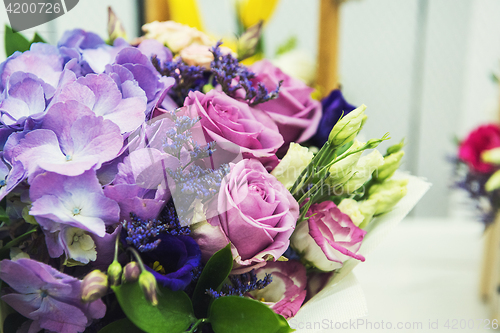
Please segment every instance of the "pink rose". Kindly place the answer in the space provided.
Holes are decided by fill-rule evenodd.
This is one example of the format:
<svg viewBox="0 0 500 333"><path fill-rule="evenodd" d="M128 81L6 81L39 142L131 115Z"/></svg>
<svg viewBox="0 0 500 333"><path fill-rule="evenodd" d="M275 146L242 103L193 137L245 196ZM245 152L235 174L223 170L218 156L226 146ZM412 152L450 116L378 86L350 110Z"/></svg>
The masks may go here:
<svg viewBox="0 0 500 333"><path fill-rule="evenodd" d="M270 175L258 160L243 160L235 164L231 164L231 171L222 182L217 202L217 210L219 214L209 219L207 223L199 223L194 225L192 235L200 246L203 260L207 261L211 255L231 242L233 255L235 262L233 273L243 273L265 265L267 260L279 258L289 246L289 239L294 230L299 212L299 207L297 202L286 189L274 176Z"/></svg>
<svg viewBox="0 0 500 333"><path fill-rule="evenodd" d="M365 260L362 255L356 254L366 233L367 232L354 225L348 215L342 213L334 203L330 201L326 201L321 203L312 205L306 215L309 219L300 223L291 238L292 246L303 259L322 271L329 272L341 267L346 259L353 258L363 261Z"/></svg>
<svg viewBox="0 0 500 333"><path fill-rule="evenodd" d="M486 163L481 160L481 155L484 151L499 147L500 147L500 128L494 124L488 124L490 125L479 126L476 130L472 131L466 139L460 144L459 153L459 158L468 164L468 166L473 170L482 173L489 173L493 171L494 167L490 164Z"/></svg>
<svg viewBox="0 0 500 333"><path fill-rule="evenodd" d="M212 90L206 94L197 91L190 92L184 103L185 106L191 106L190 113L197 113L201 118L201 123L207 142L215 141L220 164L232 161L238 154L242 154L244 158L257 158L268 167L273 168L279 163L275 153L283 143L283 139L275 123L265 112L251 108L245 103L236 100L219 91Z"/></svg>
<svg viewBox="0 0 500 333"><path fill-rule="evenodd" d="M284 80L280 90L278 98L256 106L261 110L266 111L277 124L280 132L283 136L286 148L290 142L295 142L299 143L307 140L315 134L322 115L321 102L312 99L310 95L314 89L307 86L305 83L286 74L267 60L263 60L258 62L251 66L251 70L257 74L255 81L263 83L269 91L274 90L280 80Z"/></svg>
<svg viewBox="0 0 500 333"><path fill-rule="evenodd" d="M272 281L269 285L262 289L250 292L250 296L255 299L263 302L269 306L274 312L281 315L287 319L293 317L299 310L306 296L306 290L307 280L305 267L298 261L291 260L291 261L268 262L264 267L260 268L255 272L258 279L263 279L266 274L272 274Z"/></svg>

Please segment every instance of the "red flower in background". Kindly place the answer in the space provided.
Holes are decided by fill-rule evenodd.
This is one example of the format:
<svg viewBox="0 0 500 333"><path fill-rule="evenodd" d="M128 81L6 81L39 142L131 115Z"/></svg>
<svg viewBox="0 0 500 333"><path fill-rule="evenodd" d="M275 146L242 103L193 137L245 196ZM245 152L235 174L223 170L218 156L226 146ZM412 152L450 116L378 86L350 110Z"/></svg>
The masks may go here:
<svg viewBox="0 0 500 333"><path fill-rule="evenodd" d="M468 164L468 166L473 170L482 173L488 173L492 172L494 168L491 164L483 162L481 159L481 155L483 152L500 146L500 126L493 124L481 126L476 129L477 130L472 131L466 139L460 144L459 151L459 158Z"/></svg>

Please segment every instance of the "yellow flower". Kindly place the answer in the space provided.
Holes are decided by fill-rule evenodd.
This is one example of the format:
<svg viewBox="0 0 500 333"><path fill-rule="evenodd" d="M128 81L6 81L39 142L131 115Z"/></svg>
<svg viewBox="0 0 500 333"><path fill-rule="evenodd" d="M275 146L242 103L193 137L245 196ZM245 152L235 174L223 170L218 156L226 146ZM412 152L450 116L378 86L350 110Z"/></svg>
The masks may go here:
<svg viewBox="0 0 500 333"><path fill-rule="evenodd" d="M238 0L237 7L239 18L243 25L245 29L246 29L256 24L262 19L265 23L269 20L273 13L279 0Z"/></svg>
<svg viewBox="0 0 500 333"><path fill-rule="evenodd" d="M204 30L198 6L197 5L196 0L169 0L168 2L170 14L170 19L174 21L179 23L184 24L202 31Z"/></svg>

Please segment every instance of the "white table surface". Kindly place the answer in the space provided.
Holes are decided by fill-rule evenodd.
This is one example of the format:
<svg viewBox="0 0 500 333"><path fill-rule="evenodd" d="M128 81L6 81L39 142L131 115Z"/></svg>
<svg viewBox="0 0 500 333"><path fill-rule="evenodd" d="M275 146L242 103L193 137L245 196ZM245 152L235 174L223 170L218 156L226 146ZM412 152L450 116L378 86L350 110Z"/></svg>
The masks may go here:
<svg viewBox="0 0 500 333"><path fill-rule="evenodd" d="M354 272L364 291L369 313L365 320L372 323L372 329L366 328L367 323L349 329L344 323L344 327L330 330L337 332L467 332L492 331L491 325L489 330L484 329L488 312L487 308L479 299L479 274L483 242L483 227L479 222L453 219L415 219L407 218L387 237L385 241L366 258L366 262L358 265ZM474 320L474 329L460 329L460 324L471 325ZM409 326L413 328L397 329L398 323ZM414 322L422 322L421 328L413 327ZM380 328L376 329L376 321L380 327L382 319L384 323L384 329ZM387 322L391 322L393 329L387 329ZM452 320L457 320L454 330ZM431 329L428 323L434 323ZM449 326L445 327L447 319Z"/></svg>

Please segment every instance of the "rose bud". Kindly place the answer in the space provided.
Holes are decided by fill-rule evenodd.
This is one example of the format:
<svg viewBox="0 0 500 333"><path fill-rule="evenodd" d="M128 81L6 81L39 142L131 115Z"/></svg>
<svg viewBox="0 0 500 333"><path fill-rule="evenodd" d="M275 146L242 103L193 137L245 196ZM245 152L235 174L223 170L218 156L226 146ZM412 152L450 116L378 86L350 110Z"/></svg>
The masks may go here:
<svg viewBox="0 0 500 333"><path fill-rule="evenodd" d="M139 265L135 262L129 262L124 268L122 276L122 283L132 283L137 281L141 272Z"/></svg>
<svg viewBox="0 0 500 333"><path fill-rule="evenodd" d="M110 286L115 286L119 284L122 272L122 268L121 264L117 261L116 260L112 262L108 268L107 272L109 281Z"/></svg>
<svg viewBox="0 0 500 333"><path fill-rule="evenodd" d="M99 270L95 270L90 273L86 275L82 282L82 293L81 297L82 301L86 303L88 302L92 302L103 297L107 293L108 287L108 276Z"/></svg>
<svg viewBox="0 0 500 333"><path fill-rule="evenodd" d="M144 293L147 300L154 306L158 305L157 290L157 285L156 280L153 274L146 270L143 270L139 276L138 281Z"/></svg>

